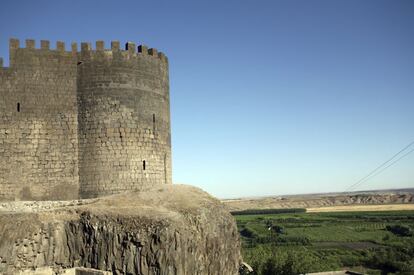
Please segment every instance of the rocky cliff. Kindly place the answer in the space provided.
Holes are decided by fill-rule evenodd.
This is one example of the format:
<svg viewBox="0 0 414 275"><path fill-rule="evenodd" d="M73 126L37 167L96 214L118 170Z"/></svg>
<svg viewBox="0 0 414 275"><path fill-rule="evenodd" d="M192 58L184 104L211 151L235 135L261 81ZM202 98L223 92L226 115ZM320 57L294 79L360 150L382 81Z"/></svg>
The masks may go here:
<svg viewBox="0 0 414 275"><path fill-rule="evenodd" d="M194 187L179 185L164 185L150 190L139 192L131 192L98 199L59 203L53 202L19 203L3 203L0 207L0 273L11 274L24 270L35 269L40 267L49 266L57 273L62 269L79 266L111 271L116 274L237 274L240 261L240 245L236 225L232 217L221 203L204 192Z"/></svg>

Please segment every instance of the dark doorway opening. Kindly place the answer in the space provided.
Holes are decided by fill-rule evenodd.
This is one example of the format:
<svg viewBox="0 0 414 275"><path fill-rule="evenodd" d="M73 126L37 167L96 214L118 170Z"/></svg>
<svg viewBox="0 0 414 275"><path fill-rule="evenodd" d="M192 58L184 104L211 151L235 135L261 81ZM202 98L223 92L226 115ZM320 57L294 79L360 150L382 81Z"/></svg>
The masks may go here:
<svg viewBox="0 0 414 275"><path fill-rule="evenodd" d="M146 170L146 161L144 159L143 164L143 170Z"/></svg>
<svg viewBox="0 0 414 275"><path fill-rule="evenodd" d="M17 103L17 112L20 112L20 103Z"/></svg>

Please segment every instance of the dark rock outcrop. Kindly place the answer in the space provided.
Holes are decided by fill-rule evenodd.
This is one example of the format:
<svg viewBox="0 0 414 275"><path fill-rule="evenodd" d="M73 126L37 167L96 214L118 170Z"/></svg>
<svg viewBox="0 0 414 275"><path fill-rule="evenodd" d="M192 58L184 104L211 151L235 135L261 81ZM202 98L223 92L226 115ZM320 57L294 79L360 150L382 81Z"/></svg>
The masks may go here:
<svg viewBox="0 0 414 275"><path fill-rule="evenodd" d="M204 192L194 187L179 185L166 185L142 192L133 192L97 199L86 204L70 206L66 205L47 210L25 211L14 210L7 212L4 206L0 215L0 273L12 274L22 270L35 269L39 267L50 266L56 272L65 268L80 266L111 271L116 274L237 274L241 260L239 239L236 225L232 217L221 203Z"/></svg>

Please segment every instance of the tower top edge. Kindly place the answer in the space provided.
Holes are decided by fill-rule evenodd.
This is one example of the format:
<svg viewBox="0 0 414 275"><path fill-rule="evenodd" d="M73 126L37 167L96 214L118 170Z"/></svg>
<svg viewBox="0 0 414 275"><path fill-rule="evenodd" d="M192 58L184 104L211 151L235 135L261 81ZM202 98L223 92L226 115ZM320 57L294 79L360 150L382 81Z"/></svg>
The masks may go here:
<svg viewBox="0 0 414 275"><path fill-rule="evenodd" d="M40 40L40 47L36 47L36 41L33 39L25 39L25 46L21 46L19 39L14 38L10 38L9 43L9 48L10 52L15 51L19 49L23 49L32 51L53 52L69 53L73 55L86 55L104 53L108 54L119 53L132 56L135 55L150 56L161 60L168 63L168 57L162 52L154 48L150 48L142 44L136 45L136 43L127 41L122 48L120 41L116 40L111 41L110 48L105 48L105 43L102 39L95 42L95 47L93 48L91 42L80 42L80 50L78 50L78 42L72 42L70 46L70 50L66 49L65 41L56 41L56 45L54 49L50 47L50 40Z"/></svg>

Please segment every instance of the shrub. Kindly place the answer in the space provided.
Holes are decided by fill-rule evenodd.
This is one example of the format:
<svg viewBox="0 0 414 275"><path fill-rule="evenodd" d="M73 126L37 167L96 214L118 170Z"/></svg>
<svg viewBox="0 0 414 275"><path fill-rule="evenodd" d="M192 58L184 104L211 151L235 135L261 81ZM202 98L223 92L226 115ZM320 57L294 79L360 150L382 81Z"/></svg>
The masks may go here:
<svg viewBox="0 0 414 275"><path fill-rule="evenodd" d="M396 235L403 236L413 236L413 232L411 228L407 226L403 225L387 225L386 228L386 230L391 232Z"/></svg>
<svg viewBox="0 0 414 275"><path fill-rule="evenodd" d="M256 236L254 235L256 235L254 231L247 227L243 228L240 232L241 236L248 238L252 238Z"/></svg>

